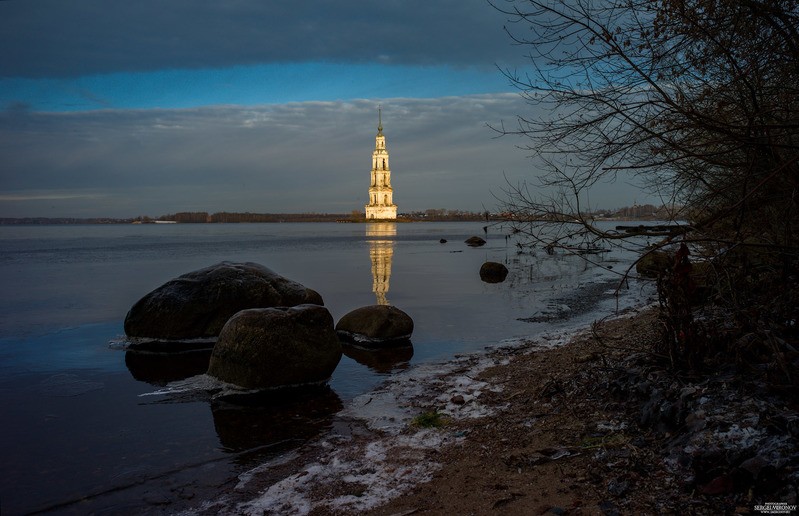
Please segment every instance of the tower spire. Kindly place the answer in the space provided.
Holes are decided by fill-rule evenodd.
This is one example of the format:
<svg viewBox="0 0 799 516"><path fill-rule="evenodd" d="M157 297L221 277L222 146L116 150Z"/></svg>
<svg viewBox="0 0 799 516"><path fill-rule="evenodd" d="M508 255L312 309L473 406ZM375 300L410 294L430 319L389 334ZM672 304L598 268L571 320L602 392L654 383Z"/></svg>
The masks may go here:
<svg viewBox="0 0 799 516"><path fill-rule="evenodd" d="M382 134L382 117L381 113L382 109L380 104L378 107L379 120L378 131L378 135Z"/></svg>

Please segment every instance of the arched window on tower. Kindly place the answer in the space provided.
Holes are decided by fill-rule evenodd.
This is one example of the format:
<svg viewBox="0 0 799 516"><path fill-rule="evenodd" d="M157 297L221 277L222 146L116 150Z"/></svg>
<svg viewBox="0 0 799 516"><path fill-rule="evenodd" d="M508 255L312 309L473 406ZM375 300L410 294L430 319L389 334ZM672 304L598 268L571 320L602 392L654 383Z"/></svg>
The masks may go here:
<svg viewBox="0 0 799 516"><path fill-rule="evenodd" d="M385 196L384 194L384 204L387 205L389 204L388 197L387 193Z"/></svg>
<svg viewBox="0 0 799 516"><path fill-rule="evenodd" d="M386 161L385 157L382 161L382 169L385 170L386 170Z"/></svg>

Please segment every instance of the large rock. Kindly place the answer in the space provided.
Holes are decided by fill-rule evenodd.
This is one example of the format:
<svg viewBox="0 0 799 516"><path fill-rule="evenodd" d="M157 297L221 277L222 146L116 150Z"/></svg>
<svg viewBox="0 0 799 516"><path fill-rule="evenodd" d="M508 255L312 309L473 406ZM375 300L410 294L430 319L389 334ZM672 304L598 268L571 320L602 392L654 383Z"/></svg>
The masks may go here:
<svg viewBox="0 0 799 516"><path fill-rule="evenodd" d="M401 310L395 307L386 305L372 305L356 309L348 313L341 318L336 326L337 333L343 340L357 344L367 346L409 345L414 325L411 317Z"/></svg>
<svg viewBox="0 0 799 516"><path fill-rule="evenodd" d="M179 340L216 337L230 317L243 309L308 304L323 305L323 300L318 293L280 275L261 265L254 263L242 263L222 262L215 265L185 274L162 285L145 296L134 305L127 314L124 325L126 335L133 337Z"/></svg>
<svg viewBox="0 0 799 516"><path fill-rule="evenodd" d="M481 280L488 283L501 283L507 278L508 270L506 266L497 262L485 262L481 267L479 272Z"/></svg>
<svg viewBox="0 0 799 516"><path fill-rule="evenodd" d="M251 309L240 311L228 320L221 332L212 352L207 374L226 382L250 389L267 389L325 383L330 378L342 355L341 345L334 329L332 316L326 308L318 305L301 305L293 307Z"/></svg>

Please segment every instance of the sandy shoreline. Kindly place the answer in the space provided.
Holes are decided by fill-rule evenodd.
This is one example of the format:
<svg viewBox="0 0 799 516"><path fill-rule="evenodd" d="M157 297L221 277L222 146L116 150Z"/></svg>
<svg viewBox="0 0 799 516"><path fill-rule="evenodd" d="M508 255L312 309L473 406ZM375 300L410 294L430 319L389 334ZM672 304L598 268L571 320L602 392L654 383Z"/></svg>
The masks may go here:
<svg viewBox="0 0 799 516"><path fill-rule="evenodd" d="M391 379L378 390L359 396L339 414L332 432L324 438L274 462L260 466L243 476L231 495L205 504L199 512L210 514L221 510L247 514L349 514L373 511L377 514L391 514L399 499L407 500L408 494L421 486L433 486L442 477L437 474L445 465L451 466L452 458L444 458L447 450L465 450L475 445L471 437L476 429L498 418L503 418L508 405L502 394L509 388L493 374L485 380L479 377L489 371L518 370L526 366L517 363L519 357L540 352L556 353L569 357L578 352L572 344L591 329L581 328L546 334L536 339L498 346L483 353L461 355L445 363L424 364ZM442 426L426 428L414 424L414 418L429 411L442 415ZM485 395L490 392L496 395L490 399Z"/></svg>
<svg viewBox="0 0 799 516"><path fill-rule="evenodd" d="M457 358L449 363L419 367L388 382L382 389L358 397L341 414L330 434L288 456L244 474L228 497L204 504L199 513L344 515L367 514L378 516L421 514L627 514L751 512L759 500L722 486L711 471L709 479L677 455L684 449L701 448L696 439L711 439L723 449L764 447L781 456L795 456L795 442L759 433L759 421L744 422L752 407L722 405L734 397L709 404L705 399L714 396L710 387L679 386L687 404L692 400L703 404L703 427L674 446L675 433L653 424L640 426L641 401L610 395L608 389L630 355L645 355L659 333L655 309L639 309L575 332L547 335L513 346ZM747 440L743 441L719 420L737 419ZM768 501L794 503L777 485Z"/></svg>
<svg viewBox="0 0 799 516"><path fill-rule="evenodd" d="M494 367L510 367L512 356L563 346L587 329L571 328L545 334L535 340L512 340L490 347L483 352L458 355L447 362L422 364L389 379L378 389L356 397L336 418L332 431L319 440L307 444L300 449L241 475L238 485L226 496L206 503L186 514L344 514L363 513L384 505L433 479L433 473L442 467L437 457L443 448L463 445L468 439L468 426L495 416L501 407L482 402L487 391L503 392L502 386L477 379L483 372ZM443 425L430 428L417 425L414 419L427 412L436 412L442 416Z"/></svg>

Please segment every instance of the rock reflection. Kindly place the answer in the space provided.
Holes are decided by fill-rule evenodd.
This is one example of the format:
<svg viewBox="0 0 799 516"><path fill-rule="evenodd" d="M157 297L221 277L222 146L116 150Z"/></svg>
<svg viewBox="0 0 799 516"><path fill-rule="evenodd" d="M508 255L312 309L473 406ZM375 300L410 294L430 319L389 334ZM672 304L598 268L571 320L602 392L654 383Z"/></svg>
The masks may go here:
<svg viewBox="0 0 799 516"><path fill-rule="evenodd" d="M375 349L364 349L348 344L343 343L342 348L343 354L361 364L366 366L373 371L382 374L387 374L399 370L408 368L410 361L414 353L413 345Z"/></svg>
<svg viewBox="0 0 799 516"><path fill-rule="evenodd" d="M389 305L390 303L387 298L390 285L390 281L393 253L394 241L393 239L396 235L396 223L384 222L366 223L366 235L369 240L370 248L371 269L373 280L373 285L372 289L376 297L377 304L382 305Z"/></svg>
<svg viewBox="0 0 799 516"><path fill-rule="evenodd" d="M297 392L279 391L270 394L238 396L212 401L211 406L215 429L221 444L228 452L237 452L255 450L266 446L273 447L291 446L291 442L301 442L311 438L331 427L334 415L344 407L341 400L335 392L326 386Z"/></svg>
<svg viewBox="0 0 799 516"><path fill-rule="evenodd" d="M221 446L225 452L246 454L277 453L293 448L331 427L334 415L343 408L342 400L328 385L245 394L230 394L220 397L218 382L211 387L200 382L187 390L178 388L173 395L151 401L151 403L209 403L215 432ZM189 383L196 378L210 378L205 375L209 365L211 350L203 350L183 353L145 353L138 351L126 351L125 362L133 378L160 387L168 387L184 380Z"/></svg>
<svg viewBox="0 0 799 516"><path fill-rule="evenodd" d="M127 351L125 355L125 364L134 379L154 385L162 387L171 382L181 380L193 376L205 373L208 368L211 353L211 349L204 349L189 352L173 353L155 353L136 351Z"/></svg>

